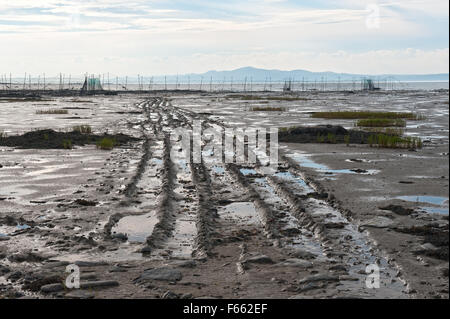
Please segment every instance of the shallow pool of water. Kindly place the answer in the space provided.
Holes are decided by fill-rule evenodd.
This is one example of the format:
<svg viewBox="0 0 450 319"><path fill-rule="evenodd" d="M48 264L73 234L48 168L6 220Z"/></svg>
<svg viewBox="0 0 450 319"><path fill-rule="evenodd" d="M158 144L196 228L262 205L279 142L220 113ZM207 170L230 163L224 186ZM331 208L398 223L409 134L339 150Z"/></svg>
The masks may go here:
<svg viewBox="0 0 450 319"><path fill-rule="evenodd" d="M249 169L241 168L240 171L242 174L246 176L251 175L256 175L256 171L253 169Z"/></svg>
<svg viewBox="0 0 450 319"><path fill-rule="evenodd" d="M445 215L449 215L449 208L445 208L429 207L420 207L420 209L428 213L433 213Z"/></svg>
<svg viewBox="0 0 450 319"><path fill-rule="evenodd" d="M255 225L261 224L261 221L259 215L256 211L254 204L251 202L235 202L225 206L224 208L219 210L219 215L225 219L230 219L237 220L241 223Z"/></svg>
<svg viewBox="0 0 450 319"><path fill-rule="evenodd" d="M446 202L447 202L447 204L449 199L444 197L432 196L419 195L417 196L400 196L395 198L407 201L422 203L427 203L436 205L441 206Z"/></svg>
<svg viewBox="0 0 450 319"><path fill-rule="evenodd" d="M133 216L127 216L120 219L116 226L112 228L112 233L122 233L128 235L128 242L133 242L144 243L149 235L153 232L153 228L158 221L158 219L155 212L151 212L145 215Z"/></svg>
<svg viewBox="0 0 450 319"><path fill-rule="evenodd" d="M299 165L303 167L312 168L320 172L328 174L355 174L372 175L377 173L380 171L374 169L370 170L366 170L358 172L351 169L331 169L327 166L322 164L317 163L310 159L306 155L298 154L290 154L288 156L294 159Z"/></svg>

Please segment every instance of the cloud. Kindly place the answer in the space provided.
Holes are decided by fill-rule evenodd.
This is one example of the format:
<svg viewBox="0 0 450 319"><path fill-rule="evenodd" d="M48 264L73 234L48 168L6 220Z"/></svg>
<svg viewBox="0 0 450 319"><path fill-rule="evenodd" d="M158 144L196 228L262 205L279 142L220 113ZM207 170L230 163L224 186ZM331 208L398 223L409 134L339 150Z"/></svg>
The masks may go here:
<svg viewBox="0 0 450 319"><path fill-rule="evenodd" d="M122 0L0 0L0 43L7 43L2 48L1 68L9 71L12 66L31 72L45 72L47 68L59 73L64 68L71 72L93 69L100 72L132 73L141 72L138 65L144 66L148 74L195 72L194 66L200 70L237 67L249 65L289 69L300 68L316 70L328 69L333 71L364 72L371 70L388 73L398 70L417 72L446 72L449 64L441 60L448 55L448 13L448 1L390 0L326 0L310 2L287 0L244 1L232 0L225 1L133 0L126 2ZM380 10L380 23L378 28L368 28L366 22L369 13L367 4L376 4Z"/></svg>

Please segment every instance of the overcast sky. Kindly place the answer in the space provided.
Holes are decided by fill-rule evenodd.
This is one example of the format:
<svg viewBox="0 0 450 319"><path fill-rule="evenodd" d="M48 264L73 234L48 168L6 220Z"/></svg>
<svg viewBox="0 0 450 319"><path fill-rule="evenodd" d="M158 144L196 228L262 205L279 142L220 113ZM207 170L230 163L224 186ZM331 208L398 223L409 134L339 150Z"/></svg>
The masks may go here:
<svg viewBox="0 0 450 319"><path fill-rule="evenodd" d="M314 71L326 71L379 74L384 73L447 73L449 69L449 0L377 0L321 0L309 1L271 0L247 1L235 0L217 1L177 0L171 1L153 0L0 0L0 74L44 73L51 75L59 72L76 75L87 72L96 74L109 72L113 75L149 75L199 73L211 70L229 70L246 66L284 70L303 69Z"/></svg>

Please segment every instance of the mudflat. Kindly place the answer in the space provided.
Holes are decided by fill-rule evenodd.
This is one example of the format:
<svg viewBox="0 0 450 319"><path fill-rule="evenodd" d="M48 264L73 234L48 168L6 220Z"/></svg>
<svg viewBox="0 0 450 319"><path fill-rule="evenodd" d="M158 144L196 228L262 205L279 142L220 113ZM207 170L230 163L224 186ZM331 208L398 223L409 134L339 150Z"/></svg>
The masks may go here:
<svg viewBox="0 0 450 319"><path fill-rule="evenodd" d="M28 101L9 99L0 103L0 171L0 297L73 298L448 298L448 153L448 90L431 91L343 92L301 92L294 98L285 98L279 93L252 92L254 99L225 92L174 92L82 97L45 97ZM313 112L342 110L407 112L423 115L420 119L405 121L404 136L420 138L421 148L381 148L361 140L281 139L277 168L271 172L261 163L227 163L211 159L211 151L204 148L204 160L198 163L185 159L180 142L170 134L179 129L192 130L197 122L203 129L248 128L277 128L331 126L354 131L355 120L312 117ZM80 268L81 289L69 289L62 284L67 276L66 267L73 264ZM376 264L380 271L380 288L367 288L368 268ZM116 141L109 147L100 147L99 140L106 137ZM90 133L73 133L75 127L90 126ZM46 113L38 110L67 109L67 113ZM26 134L45 142L30 145Z"/></svg>

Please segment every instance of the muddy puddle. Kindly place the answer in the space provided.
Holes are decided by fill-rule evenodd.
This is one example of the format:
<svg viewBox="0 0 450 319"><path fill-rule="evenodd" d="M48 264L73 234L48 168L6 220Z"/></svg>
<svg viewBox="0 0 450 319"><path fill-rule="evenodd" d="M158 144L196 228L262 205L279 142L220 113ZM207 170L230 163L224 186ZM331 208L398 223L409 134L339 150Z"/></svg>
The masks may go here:
<svg viewBox="0 0 450 319"><path fill-rule="evenodd" d="M370 175L375 175L380 171L376 169L361 169L357 168L351 169L331 169L327 166L316 162L311 159L309 154L293 153L295 154L287 154L287 156L291 158L297 162L301 167L311 168L315 170L324 174L330 175L339 174L355 174Z"/></svg>
<svg viewBox="0 0 450 319"><path fill-rule="evenodd" d="M413 202L420 206L418 208L428 213L433 213L445 215L449 215L449 199L445 197L419 195L421 196L399 196L395 199L405 200L403 201ZM436 205L434 206L421 206L427 204ZM434 207L438 205L440 207Z"/></svg>
<svg viewBox="0 0 450 319"><path fill-rule="evenodd" d="M262 224L261 220L258 213L256 211L254 204L251 202L235 202L222 207L220 207L218 211L219 216L225 220L234 221L247 225L261 226Z"/></svg>
<svg viewBox="0 0 450 319"><path fill-rule="evenodd" d="M151 234L155 225L158 221L158 219L155 212L151 212L140 216L128 216L121 218L117 224L113 227L111 231L113 236L116 234L126 234L128 242L144 243L149 235Z"/></svg>
<svg viewBox="0 0 450 319"><path fill-rule="evenodd" d="M314 192L314 190L301 178L295 175L288 171L284 172L278 172L274 175L285 181L289 183L292 183L299 186L301 190L300 194L305 194Z"/></svg>

